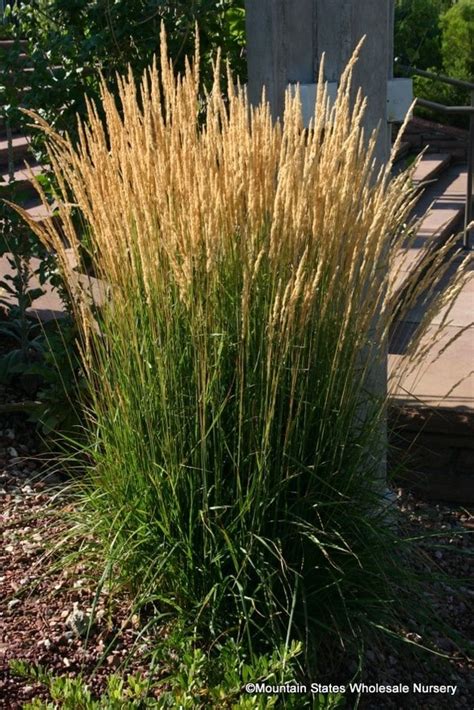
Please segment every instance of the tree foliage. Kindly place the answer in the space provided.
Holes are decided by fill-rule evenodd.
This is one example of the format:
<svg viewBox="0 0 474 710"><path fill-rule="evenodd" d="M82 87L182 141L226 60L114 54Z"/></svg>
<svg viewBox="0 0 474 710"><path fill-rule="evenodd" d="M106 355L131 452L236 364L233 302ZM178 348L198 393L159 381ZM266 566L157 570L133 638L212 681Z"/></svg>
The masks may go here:
<svg viewBox="0 0 474 710"><path fill-rule="evenodd" d="M426 69L430 67L441 67L441 31L439 25L439 18L443 8L443 0L397 0L395 7L395 55L404 63Z"/></svg>
<svg viewBox="0 0 474 710"><path fill-rule="evenodd" d="M474 0L460 0L441 16L442 42L442 53L443 67L447 73L458 78L470 81L474 81Z"/></svg>
<svg viewBox="0 0 474 710"><path fill-rule="evenodd" d="M395 55L400 63L461 79L472 80L474 76L474 0L396 0L395 11L395 35L394 39ZM414 76L414 92L416 96L448 105L466 105L468 101L465 90L421 77ZM447 121L460 127L467 127L467 119L463 116L450 115L447 119L446 113L434 113L427 109L417 109L423 114L427 114L439 121Z"/></svg>
<svg viewBox="0 0 474 710"><path fill-rule="evenodd" d="M474 76L474 0L396 0L395 11L395 55L401 62L423 69L442 71L456 78L469 79Z"/></svg>
<svg viewBox="0 0 474 710"><path fill-rule="evenodd" d="M59 129L74 129L76 113L84 115L86 96L97 98L100 73L105 77L111 89L114 85L116 73L126 73L129 67L138 76L160 50L160 27L163 22L167 32L170 54L176 69L181 71L186 56L194 52L196 25L199 32L204 80L210 76L213 57L220 46L224 58L229 61L235 73L243 76L245 71L244 40L244 0L106 0L32 0L28 3L12 4L6 28L12 37L25 40L33 71L24 73L18 63L19 45L8 54L2 56L0 79L5 98L2 102L7 111L14 112L18 104L38 110ZM16 123L22 119L17 113L14 117Z"/></svg>

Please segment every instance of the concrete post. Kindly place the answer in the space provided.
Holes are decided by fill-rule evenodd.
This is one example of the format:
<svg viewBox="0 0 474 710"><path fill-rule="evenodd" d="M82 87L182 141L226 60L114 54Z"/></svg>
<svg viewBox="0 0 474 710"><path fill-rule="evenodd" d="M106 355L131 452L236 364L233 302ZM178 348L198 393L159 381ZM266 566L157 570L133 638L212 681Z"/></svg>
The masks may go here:
<svg viewBox="0 0 474 710"><path fill-rule="evenodd" d="M368 134L378 126L379 133L375 156L380 165L386 163L390 149L390 127L387 121L387 80L392 77L394 0L246 0L246 18L249 97L252 103L259 103L264 85L275 119L283 114L285 88L291 82L314 83L318 75L321 54L325 52L325 80L336 83L360 39L367 36L354 73L354 88L360 88L369 101L364 123ZM368 390L383 397L387 387L387 357L384 362L375 363L370 370L366 385ZM385 447L381 446L380 452L373 452L379 463L382 493L386 474ZM385 427L381 428L381 443L386 435Z"/></svg>
<svg viewBox="0 0 474 710"><path fill-rule="evenodd" d="M387 123L387 79L391 77L393 53L393 12L394 0L246 0L246 19L249 98L256 104L259 100L264 85L275 117L282 115L284 90L289 82L314 83L318 73L320 57L325 52L326 81L337 81L361 36L368 35L354 74L354 84L361 87L369 102L365 125L369 131L380 125L380 132L376 155L381 162L387 161L389 148L389 127Z"/></svg>

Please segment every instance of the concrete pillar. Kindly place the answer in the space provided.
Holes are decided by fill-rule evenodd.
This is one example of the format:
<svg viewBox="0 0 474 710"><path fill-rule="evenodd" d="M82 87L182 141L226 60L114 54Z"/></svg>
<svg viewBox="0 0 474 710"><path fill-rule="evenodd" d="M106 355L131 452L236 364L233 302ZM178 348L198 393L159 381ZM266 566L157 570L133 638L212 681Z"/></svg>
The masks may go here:
<svg viewBox="0 0 474 710"><path fill-rule="evenodd" d="M282 115L285 88L289 82L315 83L318 72L321 53L326 52L326 81L337 81L361 36L367 35L354 76L354 84L361 87L369 102L366 118L367 129L371 130L382 123L376 156L382 163L387 160L389 148L389 127L386 121L387 101L387 79L392 76L393 42L393 12L394 0L246 0L247 51L250 101L258 103L264 85L275 117Z"/></svg>
<svg viewBox="0 0 474 710"><path fill-rule="evenodd" d="M367 36L354 73L354 88L360 87L369 100L364 123L368 133L379 126L379 135L375 158L383 165L388 159L390 147L390 127L387 121L387 80L392 77L394 0L246 0L246 18L249 97L252 103L259 103L264 85L275 119L283 114L285 88L291 82L316 83L321 55L325 52L325 80L336 83L362 36ZM387 360L375 363L369 372L366 385L368 390L384 397L387 385ZM373 453L380 463L381 491L385 490L385 428L382 423L380 432L381 450Z"/></svg>

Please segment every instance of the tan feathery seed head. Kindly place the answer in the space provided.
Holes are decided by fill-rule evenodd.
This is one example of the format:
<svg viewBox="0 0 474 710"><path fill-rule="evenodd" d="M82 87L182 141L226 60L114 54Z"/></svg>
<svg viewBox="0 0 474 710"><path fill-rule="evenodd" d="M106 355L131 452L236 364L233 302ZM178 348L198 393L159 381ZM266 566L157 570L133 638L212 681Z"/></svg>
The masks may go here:
<svg viewBox="0 0 474 710"><path fill-rule="evenodd" d="M379 337L387 337L393 304L386 294L388 270L405 244L406 234L402 228L416 199L408 173L391 180L374 166L375 133L367 141L362 124L367 100L358 91L354 99L351 83L358 47L341 78L336 102L330 106L321 68L315 116L308 130L302 127L300 98L287 92L283 122L273 122L267 102L250 108L245 88L234 84L229 71L227 92L224 96L220 82L220 58L216 60L214 82L204 106L199 85L199 47L193 63L188 62L183 76L175 76L162 31L159 70L156 59L137 84L131 73L118 79L118 98L101 82L101 113L91 100L87 102L87 116L79 123L78 144L56 132L32 112L28 113L48 136L50 160L58 183L58 217L38 225L17 207L44 244L55 251L88 338L93 336L94 310L87 295L87 281L78 281L68 250L73 251L75 265L86 251L98 278L109 284L111 298L119 312L127 313L130 290L138 290L148 305L176 293L191 312L211 309L232 273L232 288L240 289L240 321L245 332L249 326L248 316L256 299L264 300L261 326L291 341L329 313L341 314L346 327L357 321L356 338L361 346L368 328L376 319ZM411 305L430 280L427 276L412 292ZM72 213L79 211L87 238L87 245ZM459 290L460 278L448 293L451 300ZM38 184L38 191L44 203L46 198Z"/></svg>

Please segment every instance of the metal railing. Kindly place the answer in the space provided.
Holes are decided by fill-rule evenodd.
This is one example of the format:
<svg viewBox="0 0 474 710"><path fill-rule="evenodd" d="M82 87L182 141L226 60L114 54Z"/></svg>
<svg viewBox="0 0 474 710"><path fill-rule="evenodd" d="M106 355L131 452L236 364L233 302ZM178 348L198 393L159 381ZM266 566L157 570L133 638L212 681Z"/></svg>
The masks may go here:
<svg viewBox="0 0 474 710"><path fill-rule="evenodd" d="M449 106L424 99L416 98L417 105L448 114L469 115L469 124L467 154L467 179L464 224L463 245L465 249L470 249L470 239L474 228L470 226L474 217L474 192L473 188L474 156L474 83L461 80L408 66L402 65L397 62L396 67L405 73L412 75L416 75L457 87L468 91L470 95L470 105L466 106Z"/></svg>

